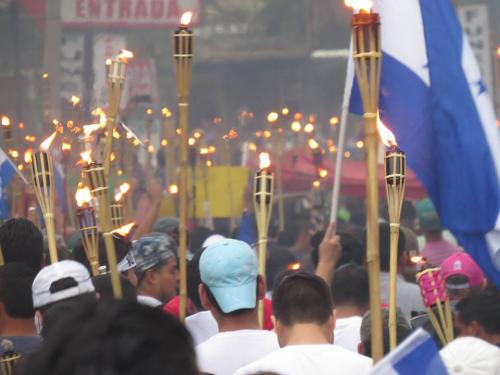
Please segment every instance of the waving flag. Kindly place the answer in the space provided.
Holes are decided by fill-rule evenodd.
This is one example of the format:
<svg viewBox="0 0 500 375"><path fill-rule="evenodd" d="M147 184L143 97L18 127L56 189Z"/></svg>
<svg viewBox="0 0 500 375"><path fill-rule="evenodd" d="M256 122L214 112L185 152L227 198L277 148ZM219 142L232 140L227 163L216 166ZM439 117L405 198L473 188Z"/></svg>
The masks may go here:
<svg viewBox="0 0 500 375"><path fill-rule="evenodd" d="M383 56L380 95L380 114L382 119L396 134L400 146L407 154L408 162L425 186L439 213L443 226L451 230L459 242L496 284L500 287L500 132L497 128L492 104L471 49L460 25L450 0L380 0L375 2L375 9L380 14ZM351 112L362 113L362 107L356 82L354 81L350 105Z"/></svg>
<svg viewBox="0 0 500 375"><path fill-rule="evenodd" d="M8 157L4 151L0 147L0 219L5 220L9 218L9 212L10 210L7 197L6 190L11 181L13 176L16 172L16 167Z"/></svg>

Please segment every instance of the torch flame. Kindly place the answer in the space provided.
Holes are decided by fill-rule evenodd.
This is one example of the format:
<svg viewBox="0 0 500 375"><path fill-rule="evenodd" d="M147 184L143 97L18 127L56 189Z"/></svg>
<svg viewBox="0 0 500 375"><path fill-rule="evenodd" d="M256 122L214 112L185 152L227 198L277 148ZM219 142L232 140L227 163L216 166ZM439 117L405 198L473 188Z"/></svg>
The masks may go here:
<svg viewBox="0 0 500 375"><path fill-rule="evenodd" d="M122 61L127 62L127 60L133 58L134 56L133 52L130 51L125 49L122 49L118 55L118 59Z"/></svg>
<svg viewBox="0 0 500 375"><path fill-rule="evenodd" d="M377 127L381 141L387 147L393 147L397 146L397 144L396 139L394 135L383 123L378 115L377 116Z"/></svg>
<svg viewBox="0 0 500 375"><path fill-rule="evenodd" d="M31 163L33 151L30 147L29 149L26 150L24 154L24 160L26 164Z"/></svg>
<svg viewBox="0 0 500 375"><path fill-rule="evenodd" d="M47 152L50 147L52 143L57 135L57 131L54 132L40 144L40 150Z"/></svg>
<svg viewBox="0 0 500 375"><path fill-rule="evenodd" d="M84 137L88 138L92 133L98 130L103 126L99 123L100 124L94 124L84 125L83 127Z"/></svg>
<svg viewBox="0 0 500 375"><path fill-rule="evenodd" d="M314 150L318 149L319 147L319 143L314 139L312 138L308 140L308 144L311 149Z"/></svg>
<svg viewBox="0 0 500 375"><path fill-rule="evenodd" d="M361 10L367 13L369 13L371 10L373 6L373 1L371 0L343 0L345 1L345 5L352 8L357 11Z"/></svg>
<svg viewBox="0 0 500 375"><path fill-rule="evenodd" d="M119 193L115 194L114 198L115 202L117 202L121 201L121 198L122 200L124 194L121 192L117 192Z"/></svg>
<svg viewBox="0 0 500 375"><path fill-rule="evenodd" d="M134 221L112 231L113 234L117 234L122 236L126 238L132 229L136 224Z"/></svg>
<svg viewBox="0 0 500 375"><path fill-rule="evenodd" d="M88 151L85 151L80 154L82 158L82 160L78 163L81 164L91 164L92 162L91 154L91 150L86 150Z"/></svg>
<svg viewBox="0 0 500 375"><path fill-rule="evenodd" d="M178 186L175 184L173 184L169 186L169 193L173 195L177 194L178 192Z"/></svg>
<svg viewBox="0 0 500 375"><path fill-rule="evenodd" d="M69 143L64 142L61 147L62 149L62 151L70 151L72 147L73 146Z"/></svg>
<svg viewBox="0 0 500 375"><path fill-rule="evenodd" d="M126 194L130 189L130 184L126 182L122 184L119 187L119 189L122 194Z"/></svg>
<svg viewBox="0 0 500 375"><path fill-rule="evenodd" d="M75 196L76 201L78 207L82 207L85 204L89 203L91 200L91 193L89 188L88 187L85 187L77 189Z"/></svg>
<svg viewBox="0 0 500 375"><path fill-rule="evenodd" d="M187 26L191 23L193 15L193 12L189 11L184 13L183 14L181 17L181 22L180 20L181 26Z"/></svg>
<svg viewBox="0 0 500 375"><path fill-rule="evenodd" d="M7 127L11 125L11 124L10 120L8 116L2 116L1 121L2 126L6 126Z"/></svg>
<svg viewBox="0 0 500 375"><path fill-rule="evenodd" d="M78 96L72 95L72 98L71 96L70 101L74 107L80 103L80 98Z"/></svg>
<svg viewBox="0 0 500 375"><path fill-rule="evenodd" d="M265 152L263 152L259 154L259 156L260 164L259 162L260 169L266 169L270 167L271 163L270 157L269 153Z"/></svg>

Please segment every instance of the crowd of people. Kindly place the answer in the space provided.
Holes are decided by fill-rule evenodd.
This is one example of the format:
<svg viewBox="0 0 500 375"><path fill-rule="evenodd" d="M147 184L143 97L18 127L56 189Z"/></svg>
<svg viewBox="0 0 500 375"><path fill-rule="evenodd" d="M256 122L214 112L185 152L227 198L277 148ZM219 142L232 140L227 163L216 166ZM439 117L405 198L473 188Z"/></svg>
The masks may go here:
<svg viewBox="0 0 500 375"><path fill-rule="evenodd" d="M103 240L99 241L99 263L103 274L94 277L82 243L77 243L70 249L60 249L60 262L49 264L42 231L28 219L12 218L0 226L0 244L5 262L0 271L0 369L3 374L185 374L243 375L260 374L296 375L315 374L369 374L373 366L369 303L369 281L365 257L366 237L363 228L352 222L333 223L324 231L313 231L307 225L293 226L293 230L279 234L273 226L270 231L266 275L260 274L254 244L242 226L230 236L203 228L191 230L187 280L187 317L184 324L179 321L178 222L176 218L159 218L147 217L148 225L139 226L132 241L117 234L113 236L124 298L115 301ZM460 248L447 240L431 203L427 200L416 204L405 202L398 246L397 309L397 342L401 343L420 326L435 336L414 275L424 267L439 267L446 284L454 315L455 340L440 349L440 356L450 374L500 374L500 292L487 279L472 258ZM390 226L382 217L379 225L380 251L380 283L384 354L390 353L388 315ZM263 316L259 317L260 303L263 307ZM436 337L436 345L443 346Z"/></svg>

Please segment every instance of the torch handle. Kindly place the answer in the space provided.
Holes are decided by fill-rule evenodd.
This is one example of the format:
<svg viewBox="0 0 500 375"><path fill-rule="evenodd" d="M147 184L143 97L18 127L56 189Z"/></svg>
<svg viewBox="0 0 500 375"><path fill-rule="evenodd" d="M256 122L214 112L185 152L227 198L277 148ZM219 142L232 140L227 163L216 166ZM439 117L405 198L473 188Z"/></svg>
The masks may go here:
<svg viewBox="0 0 500 375"><path fill-rule="evenodd" d="M260 235L258 244L259 256L259 273L261 277L265 278L266 263L267 241L267 230L265 233ZM258 302L258 317L260 326L262 329L264 322L264 306L263 301L261 298Z"/></svg>
<svg viewBox="0 0 500 375"><path fill-rule="evenodd" d="M114 298L118 300L122 299L123 294L120 280L120 276L117 269L117 262L113 236L111 232L105 232L103 234L108 262L109 267L111 275L111 279L112 287Z"/></svg>
<svg viewBox="0 0 500 375"><path fill-rule="evenodd" d="M5 262L3 254L3 250L0 245L0 266L6 265L5 264Z"/></svg>
<svg viewBox="0 0 500 375"><path fill-rule="evenodd" d="M113 140L113 133L115 121L115 117L110 114L106 118L106 124L107 132L104 151L103 157L103 161L104 173L107 179L109 180L110 170L111 157Z"/></svg>
<svg viewBox="0 0 500 375"><path fill-rule="evenodd" d="M389 334L390 350L393 350L397 345L397 270L398 247L399 233L399 223L390 223L390 277L389 300L389 317L388 322Z"/></svg>
<svg viewBox="0 0 500 375"><path fill-rule="evenodd" d="M187 281L187 266L186 262L187 246L187 228L188 206L188 133L188 113L189 105L187 100L179 100L179 119L181 131L180 158L179 194L179 267L180 275L179 296L180 300L179 311L179 318L183 323L186 315Z"/></svg>
<svg viewBox="0 0 500 375"><path fill-rule="evenodd" d="M50 260L52 264L57 262L58 260L57 248L56 244L55 231L54 217L53 213L49 212L44 214L44 216L47 233L47 237L50 257Z"/></svg>

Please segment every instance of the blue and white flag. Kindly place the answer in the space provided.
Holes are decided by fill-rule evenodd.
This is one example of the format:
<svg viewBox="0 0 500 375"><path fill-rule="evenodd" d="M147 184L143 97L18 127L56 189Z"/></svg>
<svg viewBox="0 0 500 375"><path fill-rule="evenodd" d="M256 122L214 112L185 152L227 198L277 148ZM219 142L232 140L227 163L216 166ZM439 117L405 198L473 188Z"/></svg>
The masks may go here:
<svg viewBox="0 0 500 375"><path fill-rule="evenodd" d="M444 375L448 374L444 364L441 359L438 349L431 335L423 329L420 328L414 332L377 364L370 373L372 375L412 375L416 374L425 375Z"/></svg>
<svg viewBox="0 0 500 375"><path fill-rule="evenodd" d="M10 215L10 209L8 201L7 193L6 191L11 181L14 174L16 173L17 169L5 152L0 147L0 220L7 220Z"/></svg>
<svg viewBox="0 0 500 375"><path fill-rule="evenodd" d="M496 284L500 287L500 131L497 127L491 99L481 77L479 68L450 0L377 0L374 9L380 14L383 56L380 95L380 117L394 131L401 149L406 152L408 163L425 186L440 216L443 227L450 229L458 241ZM362 113L362 106L356 82L354 82L350 105L351 112Z"/></svg>

